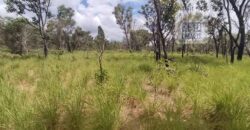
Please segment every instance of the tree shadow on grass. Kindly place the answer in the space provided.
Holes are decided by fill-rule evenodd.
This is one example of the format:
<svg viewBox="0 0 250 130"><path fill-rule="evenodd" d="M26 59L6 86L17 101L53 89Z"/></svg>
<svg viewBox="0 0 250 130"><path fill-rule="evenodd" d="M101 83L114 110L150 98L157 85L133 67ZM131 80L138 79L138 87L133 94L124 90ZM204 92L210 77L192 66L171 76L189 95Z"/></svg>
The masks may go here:
<svg viewBox="0 0 250 130"><path fill-rule="evenodd" d="M176 62L183 64L201 64L211 66L218 66L225 65L227 64L225 59L220 58L218 59L214 57L210 56L202 55L198 56L187 56L183 58L179 56L175 56L174 58Z"/></svg>
<svg viewBox="0 0 250 130"><path fill-rule="evenodd" d="M46 59L44 57L36 54L32 54L24 55L23 56L15 54L7 53L2 53L1 55L0 53L0 57L1 59L12 60L25 60L32 59L36 59L40 60L41 59Z"/></svg>

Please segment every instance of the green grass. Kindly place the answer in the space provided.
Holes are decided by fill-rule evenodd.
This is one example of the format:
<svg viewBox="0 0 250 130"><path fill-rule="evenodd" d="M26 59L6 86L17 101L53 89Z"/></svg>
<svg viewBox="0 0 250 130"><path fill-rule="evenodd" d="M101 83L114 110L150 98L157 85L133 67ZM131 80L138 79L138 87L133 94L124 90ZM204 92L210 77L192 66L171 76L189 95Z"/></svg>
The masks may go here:
<svg viewBox="0 0 250 130"><path fill-rule="evenodd" d="M213 56L207 55L200 55L185 57L183 60L179 54L174 54L174 61L170 63L171 68L166 68L162 65L154 61L153 54L148 52L134 53L111 51L107 51L104 56L104 68L107 73L107 81L100 85L97 83L95 75L98 71L97 53L93 52L89 52L88 57L86 52L76 52L72 54L68 53L60 56L52 54L47 59L43 59L41 56L33 55L22 57L9 54L5 52L0 54L0 130L81 130L86 129L93 130L139 130L213 130L250 130L250 60L247 56L242 62L236 62L234 65L226 63L224 59L217 59Z"/></svg>

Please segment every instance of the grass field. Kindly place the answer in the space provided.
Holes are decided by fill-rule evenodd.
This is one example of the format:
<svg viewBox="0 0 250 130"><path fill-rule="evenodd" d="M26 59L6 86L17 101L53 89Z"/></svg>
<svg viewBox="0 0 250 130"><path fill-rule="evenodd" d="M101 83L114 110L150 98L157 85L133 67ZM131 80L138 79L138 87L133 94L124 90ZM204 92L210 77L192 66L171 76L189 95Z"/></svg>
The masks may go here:
<svg viewBox="0 0 250 130"><path fill-rule="evenodd" d="M50 55L48 59L44 59L37 56L31 56L21 57L5 54L1 54L0 67L0 130L80 130L84 129L103 130L250 130L250 60L247 56L244 61L233 64L227 64L224 59L217 59L209 55L203 55L189 56L183 59L177 54L174 55L174 60L168 69L154 61L153 54L148 52L134 53L109 51L104 54L104 67L108 76L107 81L101 85L96 83L95 75L98 71L97 54L94 52L76 52L72 54L56 55Z"/></svg>

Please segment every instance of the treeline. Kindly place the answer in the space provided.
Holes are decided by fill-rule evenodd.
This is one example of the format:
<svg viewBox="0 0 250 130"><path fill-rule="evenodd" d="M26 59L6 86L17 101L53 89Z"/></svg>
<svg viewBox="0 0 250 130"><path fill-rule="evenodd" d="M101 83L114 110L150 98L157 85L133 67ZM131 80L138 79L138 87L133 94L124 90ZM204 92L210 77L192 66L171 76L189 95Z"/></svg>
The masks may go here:
<svg viewBox="0 0 250 130"><path fill-rule="evenodd" d="M11 53L17 54L24 55L33 50L43 48L44 54L46 58L48 56L49 48L52 50L59 50L61 53L66 51L71 52L78 50L95 50L98 48L97 41L97 37L93 37L89 31L85 31L80 27L76 26L76 22L73 18L75 12L72 8L68 8L63 5L58 8L58 12L56 16L55 16L49 12L49 8L51 4L51 0L47 0L41 3L40 0L34 1L16 1L10 0L6 1L7 7L7 12L14 12L21 16L27 12L35 14L31 21L30 19L24 17L12 18L1 18L0 21L1 22L0 27L1 34L0 37L1 41L1 45L7 46L10 49ZM129 32L131 36L128 40L132 43L129 45L133 50L138 51L144 49L149 45L150 39L150 34L147 30L143 29L138 29L136 30L130 30ZM105 38L105 49L125 49L129 47L121 41L110 41Z"/></svg>
<svg viewBox="0 0 250 130"><path fill-rule="evenodd" d="M207 53L214 52L218 58L220 53L226 58L230 57L231 64L235 61L235 55L237 55L237 60L242 60L244 54L250 54L250 51L247 47L248 37L247 32L250 11L250 0L244 0L237 1L231 0L199 0L196 4L196 10L199 10L200 14L193 14L194 12L190 11L194 2L187 0L178 1L174 0L149 0L146 4L142 6L139 12L145 17L146 21L145 26L148 29L141 29L135 28L133 16L134 14L133 8L118 4L114 9L114 14L117 23L124 32L124 41L121 42L105 40L105 49L126 49L130 51L138 51L147 48L152 49L155 54L156 61L163 59L167 67L170 59L168 55L169 51L176 52L182 52L182 56L189 52L196 52ZM90 32L86 31L80 27L77 27L73 18L75 11L71 8L67 8L63 6L58 7L58 12L56 16L49 11L51 4L51 0L35 0L30 1L22 0L6 0L7 11L18 14L20 16L24 16L25 13L30 13L35 15L31 19L27 17L20 17L15 19L9 18L2 18L0 26L1 36L0 35L1 43L9 48L12 53L23 55L28 53L31 49L43 48L45 58L48 55L49 49L72 52L76 50L90 50L97 49L96 37L93 37ZM183 23L190 22L190 17L201 21L206 27L206 32L209 37L203 40L203 44L188 44L178 35L182 35L181 28ZM184 18L179 16L180 12L187 14ZM234 18L232 14L237 15ZM207 13L209 11L214 13Z"/></svg>
<svg viewBox="0 0 250 130"><path fill-rule="evenodd" d="M247 43L248 39L247 30L249 20L250 8L250 0L208 0L201 0L197 1L196 6L193 6L195 2L191 0L184 0L180 1L174 0L149 0L146 5L142 6L142 13L146 19L146 24L147 28L151 31L153 35L152 40L154 44L156 60L164 59L167 67L168 65L168 50L169 46L174 46L176 43L176 33L180 33L175 28L181 28L180 26L176 27L176 25L180 25L185 22L190 22L189 19L190 16L193 12L191 7L194 7L201 12L201 17L200 22L204 21L207 29L207 33L214 43L213 49L217 57L219 56L219 52L222 52L223 56L227 58L229 53L231 63L235 62L235 55L237 55L237 60L242 61L243 55L247 52L250 56L250 52L247 47ZM186 52L188 44L184 42L180 44L182 44L182 56ZM181 19L178 15L179 11L180 12L187 14L187 18ZM203 47L209 46L208 44ZM179 18L182 21L178 21ZM235 15L237 17L232 17Z"/></svg>
<svg viewBox="0 0 250 130"><path fill-rule="evenodd" d="M61 19L54 18L53 20L49 21L46 32L48 35L47 43L48 41L48 47L52 50L57 50L60 52L71 52L79 50L87 51L96 50L97 48L96 38L92 36L89 31L85 31L80 27L75 27L73 19L71 22L73 23L66 23L70 21L65 21ZM39 49L43 47L43 42L40 36L39 32L30 25L25 18L2 18L0 28L1 33L0 38L0 43L2 47L8 47L12 54L27 55L30 51ZM150 33L147 30L142 29L136 30L131 31L131 36L132 36L130 40L134 51L139 51L146 48L149 44ZM106 39L106 43L105 45L106 50L111 50L124 49L128 48L124 41L110 41Z"/></svg>

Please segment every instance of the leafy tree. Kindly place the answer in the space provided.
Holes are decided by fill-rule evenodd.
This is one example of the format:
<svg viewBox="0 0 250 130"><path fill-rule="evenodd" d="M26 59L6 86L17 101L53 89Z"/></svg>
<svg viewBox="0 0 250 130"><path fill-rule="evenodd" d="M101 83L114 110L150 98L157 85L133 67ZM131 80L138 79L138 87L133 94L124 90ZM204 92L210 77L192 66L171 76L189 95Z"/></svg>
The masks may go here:
<svg viewBox="0 0 250 130"><path fill-rule="evenodd" d="M223 24L219 23L222 21L220 19L213 17L209 17L208 20L207 28L209 36L210 34L213 40L215 45L216 56L218 59L219 55L219 49L222 44L223 30L222 26L221 25Z"/></svg>
<svg viewBox="0 0 250 130"><path fill-rule="evenodd" d="M149 1L146 5L142 6L140 13L143 14L146 20L145 26L146 24L146 26L150 31L152 33L151 40L153 42L154 48L156 62L157 61L161 59L161 45L159 41L159 39L156 34L157 34L156 19L156 14L152 1Z"/></svg>
<svg viewBox="0 0 250 130"><path fill-rule="evenodd" d="M171 36L171 35L175 28L175 18L176 14L179 9L179 5L177 1L175 0L163 0L165 1L157 0L150 0L143 8L144 15L146 19L147 20L151 20L147 22L152 24L150 25L155 27L155 28L148 26L150 30L156 29L156 33L155 36L156 40L154 41L159 42L154 45L160 45L161 43L161 46L155 46L159 48L162 46L163 53L166 67L168 67L169 66L168 61L167 48L167 44L171 38L172 41L173 36ZM155 21L152 21L153 18L155 18ZM158 56L155 57L158 58ZM160 49L155 49L158 50Z"/></svg>
<svg viewBox="0 0 250 130"><path fill-rule="evenodd" d="M145 46L149 45L150 41L151 34L146 30L142 29L138 30L131 31L131 41L132 49L135 50L139 51L143 49L144 47L145 49Z"/></svg>
<svg viewBox="0 0 250 130"><path fill-rule="evenodd" d="M83 31L82 28L78 27L74 30L76 31L74 32L72 37L73 41L72 44L73 50L81 49L83 46L83 49L88 50L90 46L91 46L93 41L93 37L90 34L90 32Z"/></svg>
<svg viewBox="0 0 250 130"><path fill-rule="evenodd" d="M8 22L5 26L4 28L5 40L5 45L10 49L12 53L17 54L24 55L22 54L27 54L28 50L27 41L28 43L28 38L30 34L30 29L26 19L20 18L16 18L18 19L13 19L9 21Z"/></svg>
<svg viewBox="0 0 250 130"><path fill-rule="evenodd" d="M133 12L132 7L130 7L126 8L126 7L120 4L118 4L115 8L113 14L114 14L118 25L120 25L120 27L124 32L126 39L127 44L130 51L132 51L132 47L130 43L130 33L132 25L133 17Z"/></svg>
<svg viewBox="0 0 250 130"><path fill-rule="evenodd" d="M231 59L231 63L235 62L234 61L236 47L238 50L237 59L241 61L244 53L244 49L246 44L246 26L247 12L250 8L250 1L248 0L237 0L239 1L233 0L210 0L213 11L217 13L218 18L220 18L221 22L219 23L223 23L220 25L224 28L222 29L225 30L229 36L230 40L230 47ZM237 22L234 21L232 17L232 13L236 14ZM232 31L236 29L232 29L235 27L233 24L235 24L236 25L237 29L237 34L235 35L234 31ZM205 4L205 2L202 3Z"/></svg>
<svg viewBox="0 0 250 130"><path fill-rule="evenodd" d="M48 42L48 36L46 30L46 26L49 18L53 17L52 16L49 10L49 8L51 5L51 0L6 0L7 7L7 11L10 12L14 12L21 16L27 12L33 13L34 15L34 17L32 17L32 22L29 22L31 25L39 31L40 35L43 40L44 54L46 58L48 55L48 45L47 40Z"/></svg>
<svg viewBox="0 0 250 130"><path fill-rule="evenodd" d="M71 51L71 48L70 41L66 41L70 36L68 35L71 35L73 31L74 28L73 28L75 24L75 22L72 17L74 16L74 10L71 8L67 8L63 5L62 5L58 7L57 24L57 33L58 37L59 49L64 49L65 47L66 46L68 50L69 51ZM66 43L66 45L64 44Z"/></svg>

